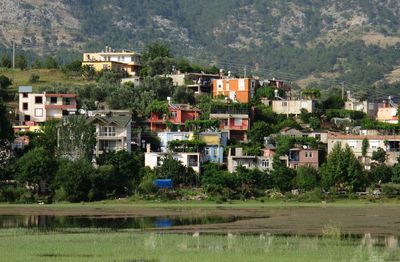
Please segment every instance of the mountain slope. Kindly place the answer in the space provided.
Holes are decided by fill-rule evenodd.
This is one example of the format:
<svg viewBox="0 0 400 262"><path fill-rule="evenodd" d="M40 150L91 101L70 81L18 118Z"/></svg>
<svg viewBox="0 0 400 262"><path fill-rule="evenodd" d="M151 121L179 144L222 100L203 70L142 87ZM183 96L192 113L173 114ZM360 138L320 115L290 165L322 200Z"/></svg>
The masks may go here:
<svg viewBox="0 0 400 262"><path fill-rule="evenodd" d="M247 72L259 75L275 76L290 80L308 79L327 80L337 83L344 81L350 85L370 85L381 79L399 64L400 56L399 48L400 38L400 2L391 0L351 0L347 1L331 0L302 0L298 1L260 0L224 0L214 1L176 0L129 1L117 0L61 0L57 1L33 0L18 0L12 1L0 0L0 7L5 11L0 13L0 44L9 47L13 38L23 48L40 54L55 53L61 49L76 53L88 50L99 50L108 45L116 49L129 48L140 51L147 43L158 41L168 41L176 54L193 58L196 62L204 64L215 63L223 67L240 73L246 68Z"/></svg>

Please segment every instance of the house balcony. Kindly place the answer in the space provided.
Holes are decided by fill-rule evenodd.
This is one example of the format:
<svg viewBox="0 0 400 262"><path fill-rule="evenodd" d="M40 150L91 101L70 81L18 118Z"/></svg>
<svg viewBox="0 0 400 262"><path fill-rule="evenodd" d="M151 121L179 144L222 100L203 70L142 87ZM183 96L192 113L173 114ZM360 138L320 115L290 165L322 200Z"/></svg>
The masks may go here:
<svg viewBox="0 0 400 262"><path fill-rule="evenodd" d="M247 126L243 126L227 125L221 125L220 128L222 130L231 130L246 131L248 130L248 126L246 125Z"/></svg>
<svg viewBox="0 0 400 262"><path fill-rule="evenodd" d="M75 109L76 111L77 105L77 104L46 104L45 107L45 109L58 109L62 110Z"/></svg>

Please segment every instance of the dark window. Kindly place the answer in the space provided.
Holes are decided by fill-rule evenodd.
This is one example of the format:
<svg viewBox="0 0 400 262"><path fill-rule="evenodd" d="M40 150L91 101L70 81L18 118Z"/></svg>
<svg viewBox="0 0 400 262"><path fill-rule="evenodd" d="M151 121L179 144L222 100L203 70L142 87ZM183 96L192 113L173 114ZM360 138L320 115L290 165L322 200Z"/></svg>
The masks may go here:
<svg viewBox="0 0 400 262"><path fill-rule="evenodd" d="M31 120L29 115L25 115L24 117L24 121L30 121Z"/></svg>
<svg viewBox="0 0 400 262"><path fill-rule="evenodd" d="M23 103L23 110L28 110L28 103Z"/></svg>
<svg viewBox="0 0 400 262"><path fill-rule="evenodd" d="M43 102L42 96L39 96L35 97L35 104L42 104Z"/></svg>
<svg viewBox="0 0 400 262"><path fill-rule="evenodd" d="M23 93L23 98L27 98L28 97L28 93Z"/></svg>
<svg viewBox="0 0 400 262"><path fill-rule="evenodd" d="M56 104L57 102L57 97L51 97L50 100L51 105L52 104Z"/></svg>

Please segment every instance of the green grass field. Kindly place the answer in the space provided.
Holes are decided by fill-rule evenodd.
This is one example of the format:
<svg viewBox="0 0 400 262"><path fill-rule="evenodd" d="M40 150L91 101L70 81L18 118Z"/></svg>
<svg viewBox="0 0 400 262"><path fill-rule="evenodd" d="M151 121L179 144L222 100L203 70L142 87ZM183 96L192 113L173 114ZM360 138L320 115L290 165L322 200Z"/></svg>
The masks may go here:
<svg viewBox="0 0 400 262"><path fill-rule="evenodd" d="M291 237L264 235L201 235L197 237L187 234L165 234L143 233L131 231L119 232L104 232L100 231L83 233L79 232L43 232L21 229L2 229L0 233L0 260L9 261L193 261L329 261L400 261L400 249L388 247L379 244L375 245L373 240L359 239L335 239L320 237Z"/></svg>
<svg viewBox="0 0 400 262"><path fill-rule="evenodd" d="M23 86L25 85L32 86L34 91L40 86L47 85L51 83L61 82L66 85L81 85L88 82L87 81L83 81L81 77L70 77L64 74L61 70L57 69L30 69L24 70L14 69L0 68L0 75L4 75L11 79L12 79L13 83L11 91L17 91L18 86ZM30 83L29 79L32 74L39 75L40 78L38 82L34 83Z"/></svg>

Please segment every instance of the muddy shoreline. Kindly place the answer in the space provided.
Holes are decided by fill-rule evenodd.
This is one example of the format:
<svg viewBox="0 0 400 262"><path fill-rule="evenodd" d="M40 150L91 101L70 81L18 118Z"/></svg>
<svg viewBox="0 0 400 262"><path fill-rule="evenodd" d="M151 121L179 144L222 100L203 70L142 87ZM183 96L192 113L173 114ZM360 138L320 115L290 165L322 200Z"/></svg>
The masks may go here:
<svg viewBox="0 0 400 262"><path fill-rule="evenodd" d="M348 207L295 207L275 208L271 207L261 208L221 208L217 207L209 208L172 208L130 207L61 207L54 208L50 206L27 207L10 206L12 207L0 207L0 215L15 215L36 216L40 215L59 216L83 216L109 218L128 217L203 217L207 216L240 217L240 220L234 222L218 224L210 224L183 226L174 226L162 229L158 228L145 229L151 231L169 233L191 233L195 232L206 233L230 233L253 234L264 233L298 235L321 235L327 227L333 227L343 235L360 235L368 233L379 236L392 235L400 235L400 207L392 206Z"/></svg>

